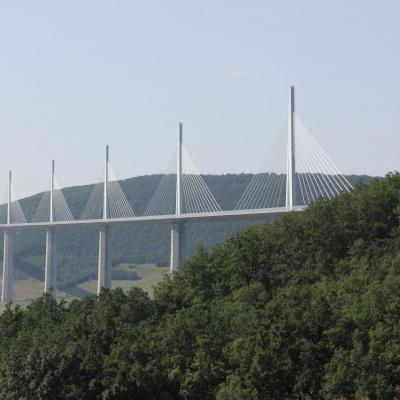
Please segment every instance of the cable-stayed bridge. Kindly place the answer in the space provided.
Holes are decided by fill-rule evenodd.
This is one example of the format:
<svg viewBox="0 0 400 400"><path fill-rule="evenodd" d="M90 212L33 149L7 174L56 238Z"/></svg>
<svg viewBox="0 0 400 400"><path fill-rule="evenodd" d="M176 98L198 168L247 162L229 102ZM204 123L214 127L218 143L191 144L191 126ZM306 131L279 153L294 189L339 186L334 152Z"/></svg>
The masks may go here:
<svg viewBox="0 0 400 400"><path fill-rule="evenodd" d="M260 219L281 215L288 212L302 211L304 207L319 198L330 198L352 190L352 186L317 143L307 128L295 112L294 88L290 87L288 123L276 137L259 171L255 174L242 194L235 208L223 211L184 147L182 139L182 124L179 124L179 134L177 150L161 179L145 211L139 215L126 196L112 170L109 158L109 149L106 145L104 168L80 216L74 217L55 176L55 164L52 162L49 186L42 196L32 217L28 220L14 192L10 171L6 202L0 206L0 228L4 233L2 303L13 302L13 243L15 231L23 229L46 228L45 276L44 291L50 291L55 297L57 285L57 232L65 226L97 226L99 230L98 277L97 291L111 286L111 230L114 225L138 223L167 223L171 225L171 244L170 273L174 272L180 261L182 225L189 222Z"/></svg>

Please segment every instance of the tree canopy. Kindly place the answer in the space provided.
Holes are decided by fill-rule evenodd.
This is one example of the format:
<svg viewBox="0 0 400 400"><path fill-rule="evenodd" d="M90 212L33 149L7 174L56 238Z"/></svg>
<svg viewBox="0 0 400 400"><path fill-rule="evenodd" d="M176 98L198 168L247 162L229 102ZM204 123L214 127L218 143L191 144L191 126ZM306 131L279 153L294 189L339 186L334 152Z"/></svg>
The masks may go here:
<svg viewBox="0 0 400 400"><path fill-rule="evenodd" d="M251 226L209 251L201 248L181 266L173 277L168 277L155 288L154 300L137 288L125 293L121 290L103 290L99 296L58 303L47 294L34 301L25 309L8 307L0 317L0 399L71 399L212 400L340 399L400 399L400 175L395 173L332 200L319 200L300 213L291 213L270 224Z"/></svg>

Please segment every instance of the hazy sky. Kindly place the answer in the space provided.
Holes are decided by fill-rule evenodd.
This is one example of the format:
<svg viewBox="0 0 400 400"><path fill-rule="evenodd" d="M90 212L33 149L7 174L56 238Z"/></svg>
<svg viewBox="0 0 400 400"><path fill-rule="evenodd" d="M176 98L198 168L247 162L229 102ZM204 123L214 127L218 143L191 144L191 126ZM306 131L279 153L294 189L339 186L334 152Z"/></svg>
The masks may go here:
<svg viewBox="0 0 400 400"><path fill-rule="evenodd" d="M8 170L13 169L16 191L22 195L44 190L47 184L51 160L55 157L58 181L64 186L90 183L97 179L102 168L104 144L109 143L112 168L120 178L163 171L175 150L178 121L184 122L184 142L199 170L205 173L255 171L265 156L273 139L286 120L288 88L290 84L296 85L296 109L316 139L343 172L382 175L391 170L400 169L400 136L398 118L400 106L400 1L305 1L217 1L148 1L66 1L13 1L0 1L0 132L1 136L0 189L4 191Z"/></svg>

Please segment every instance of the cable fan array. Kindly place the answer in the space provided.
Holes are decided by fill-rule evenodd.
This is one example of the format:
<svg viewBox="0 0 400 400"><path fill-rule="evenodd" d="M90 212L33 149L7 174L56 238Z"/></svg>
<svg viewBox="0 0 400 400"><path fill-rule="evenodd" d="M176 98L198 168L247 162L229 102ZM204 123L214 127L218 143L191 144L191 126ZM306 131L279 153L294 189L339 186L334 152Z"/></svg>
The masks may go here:
<svg viewBox="0 0 400 400"><path fill-rule="evenodd" d="M18 198L17 197L13 187L11 187L11 199L13 199L10 204L10 223L26 223L27 221L23 210L18 200L14 200ZM3 201L0 207L0 223L5 224L9 221L7 221L8 207L7 202L8 192L3 197Z"/></svg>
<svg viewBox="0 0 400 400"><path fill-rule="evenodd" d="M74 219L71 211L67 203L61 188L55 177L54 180L53 204L54 216L54 221L70 221ZM49 184L49 189L43 193L35 212L31 222L46 222L50 220L50 182Z"/></svg>
<svg viewBox="0 0 400 400"><path fill-rule="evenodd" d="M176 152L169 163L165 173L163 174L159 183L144 213L145 216L165 215L174 214L176 205L176 184L177 180L176 167L176 163L177 153Z"/></svg>
<svg viewBox="0 0 400 400"><path fill-rule="evenodd" d="M295 132L296 148L296 190L297 196L296 200L298 205L305 205L321 197L330 199L342 193L351 191L353 188L349 182L333 163L316 141L298 116L295 113L293 116Z"/></svg>
<svg viewBox="0 0 400 400"><path fill-rule="evenodd" d="M296 171L294 179L295 194L294 205L307 205L319 198L332 198L342 193L351 191L353 187L337 168L315 140L299 117L294 113L292 114L295 137L295 159ZM237 210L285 207L287 171L287 132L281 132L276 138L259 172L254 175L238 203L236 207Z"/></svg>
<svg viewBox="0 0 400 400"><path fill-rule="evenodd" d="M125 194L123 191L110 166L108 172L109 178L107 186L107 218L117 219L126 218L134 218L135 215ZM100 219L104 218L104 182L95 183L93 190L85 207L80 218L84 220ZM103 172L102 176L104 176Z"/></svg>
<svg viewBox="0 0 400 400"><path fill-rule="evenodd" d="M181 212L187 214L192 214L201 213L208 214L222 212L221 208L209 189L185 148L182 145L182 163L183 167L181 177ZM176 162L177 154L175 154L168 166L167 171L162 177L151 200L144 214L145 216L175 214L176 208L177 160Z"/></svg>
<svg viewBox="0 0 400 400"><path fill-rule="evenodd" d="M286 156L287 134L284 127L276 137L267 155L265 160L259 170L252 178L236 206L236 210L280 207L285 205L286 183Z"/></svg>
<svg viewBox="0 0 400 400"><path fill-rule="evenodd" d="M319 198L331 198L353 189L351 184L337 168L315 140L299 117L293 112L292 117L295 148L294 205L299 206L308 204ZM286 206L286 198L288 139L286 126L280 132L275 139L259 171L253 176L235 208L237 210L267 209ZM135 214L129 201L108 163L108 180L106 192L104 186L104 173L95 185L84 208L80 220L86 220L135 218ZM180 213L185 214L212 214L222 212L221 208L185 149L182 145L182 162L180 200ZM177 152L162 177L145 211L143 216L171 215L177 213ZM74 219L73 215L60 186L54 177L53 205L54 221L70 221ZM42 195L31 222L48 222L50 218L50 192L48 188ZM11 185L10 223L26 223L27 219ZM0 224L7 224L8 206L6 200L0 207ZM106 214L104 210L104 202L107 207ZM105 191L107 196L106 203L104 200Z"/></svg>

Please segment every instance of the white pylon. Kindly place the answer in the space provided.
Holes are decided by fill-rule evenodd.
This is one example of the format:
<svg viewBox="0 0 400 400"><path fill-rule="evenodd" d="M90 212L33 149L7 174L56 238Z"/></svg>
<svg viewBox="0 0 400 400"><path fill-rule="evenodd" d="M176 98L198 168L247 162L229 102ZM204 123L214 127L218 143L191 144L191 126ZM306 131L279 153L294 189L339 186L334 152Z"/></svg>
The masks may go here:
<svg viewBox="0 0 400 400"><path fill-rule="evenodd" d="M108 191L109 169L109 147L110 146L106 145L105 154L105 169L104 176L103 203L103 218L105 221L108 217L108 205L107 201Z"/></svg>
<svg viewBox="0 0 400 400"><path fill-rule="evenodd" d="M288 120L287 153L287 168L286 191L286 208L292 211L296 197L295 188L295 170L296 172L295 164L295 133L294 124L295 102L295 87L291 85L289 93L289 101Z"/></svg>
<svg viewBox="0 0 400 400"><path fill-rule="evenodd" d="M176 187L176 214L180 216L182 209L182 205L181 201L182 195L181 185L182 181L182 134L183 128L182 123L179 123L179 134L178 141L177 162L177 166Z"/></svg>

